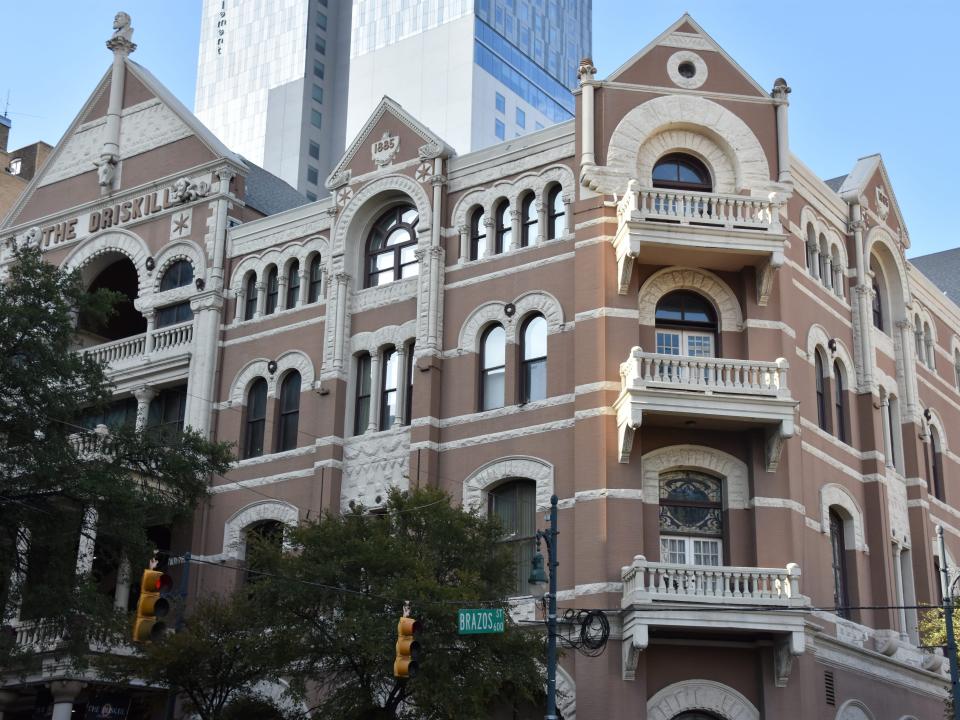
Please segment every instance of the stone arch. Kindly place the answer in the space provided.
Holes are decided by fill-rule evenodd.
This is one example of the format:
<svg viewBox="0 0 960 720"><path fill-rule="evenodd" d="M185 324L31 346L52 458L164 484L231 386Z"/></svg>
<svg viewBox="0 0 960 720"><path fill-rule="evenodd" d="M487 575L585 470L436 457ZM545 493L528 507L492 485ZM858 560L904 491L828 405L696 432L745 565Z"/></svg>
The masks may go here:
<svg viewBox="0 0 960 720"><path fill-rule="evenodd" d="M417 230L418 238L429 237L432 218L431 202L422 186L413 179L404 175L392 174L368 183L350 199L337 218L332 234L330 252L335 256L340 256L345 272L362 279L362 261L365 250L368 230L389 201L404 196L416 206L418 214ZM361 279L357 287L364 286Z"/></svg>
<svg viewBox="0 0 960 720"><path fill-rule="evenodd" d="M240 293L244 288L244 284L250 272L256 273L258 282L262 280L262 273L261 260L259 256L249 256L245 258L233 269L231 279L231 288L234 293Z"/></svg>
<svg viewBox="0 0 960 720"><path fill-rule="evenodd" d="M888 307L883 308L891 315L891 333L895 322L906 318L906 308L911 305L911 294L904 261L895 241L885 229L876 225L868 232L864 252L864 267L869 268L871 257L875 258L884 275L885 287L888 297Z"/></svg>
<svg viewBox="0 0 960 720"><path fill-rule="evenodd" d="M646 717L650 720L672 720L677 714L687 711L705 711L716 715L724 720L760 720L760 712L740 693L732 688L714 681L703 679L691 679L672 684L660 690L648 700Z"/></svg>
<svg viewBox="0 0 960 720"><path fill-rule="evenodd" d="M161 282L164 274L175 261L186 260L190 262L193 268L195 278L202 278L205 273L205 257L203 252L197 244L189 240L184 239L173 242L163 248L155 258L155 265L152 292L159 292Z"/></svg>
<svg viewBox="0 0 960 720"><path fill-rule="evenodd" d="M855 699L851 699L844 702L837 711L836 720L874 720L874 716L862 701Z"/></svg>
<svg viewBox="0 0 960 720"><path fill-rule="evenodd" d="M643 455L641 461L643 502L650 504L659 504L660 474L668 470L683 469L703 470L724 478L724 509L745 509L749 507L750 494L749 489L748 468L745 462L727 453L707 446L683 444L659 448Z"/></svg>
<svg viewBox="0 0 960 720"><path fill-rule="evenodd" d="M844 521L844 534L848 549L853 549L865 552L869 551L866 544L863 523L863 513L858 503L851 493L843 486L835 483L824 484L820 489L821 515L821 531L828 535L830 531L829 512L832 506L843 510L840 514Z"/></svg>
<svg viewBox="0 0 960 720"><path fill-rule="evenodd" d="M614 171L618 186L607 190L611 192L621 192L629 179L636 177L638 169L638 152L649 139L662 130L679 127L686 128L706 136L724 151L734 169L736 190L760 191L767 190L771 184L769 165L761 144L745 122L729 110L715 102L702 97L683 95L666 95L648 101L636 107L624 116L612 133L606 153L608 168Z"/></svg>
<svg viewBox="0 0 960 720"><path fill-rule="evenodd" d="M714 192L730 194L736 192L736 176L733 164L723 149L707 135L684 129L669 128L649 138L640 149L637 162L639 183L644 187L652 187L652 175L655 164L664 155L674 152L680 152L692 155L703 161L711 172Z"/></svg>
<svg viewBox="0 0 960 720"><path fill-rule="evenodd" d="M814 361L814 354L818 346L822 347L825 358L829 367L825 367L828 375L832 380L834 375L833 370L833 360L839 360L847 374L846 378L848 390L850 386L851 375L855 370L852 356L840 338L831 338L823 326L815 323L809 328L806 345L806 359L812 365ZM835 343L836 351L829 351L829 345L832 339Z"/></svg>
<svg viewBox="0 0 960 720"><path fill-rule="evenodd" d="M566 165L554 165L535 173L528 173L508 182L500 182L490 188L472 190L458 199L451 214L454 227L467 226L474 210L478 207L482 207L487 217L491 217L495 202L501 198L506 198L510 203L512 209L520 211L519 200L526 193L533 191L537 202L542 203L546 201L545 195L547 187L556 184L560 185L564 194L572 191L576 184L572 170Z"/></svg>
<svg viewBox="0 0 960 720"><path fill-rule="evenodd" d="M680 267L670 267L657 271L644 282L639 291L639 321L641 325L655 325L655 313L657 302L666 294L674 290L686 289L698 291L711 300L716 308L721 332L740 331L743 326L743 317L739 301L730 287L719 277L708 271L696 268Z"/></svg>
<svg viewBox="0 0 960 720"><path fill-rule="evenodd" d="M315 377L313 362L307 354L298 350L292 350L284 353L276 359L277 368L272 377L268 376L268 395L275 395L280 381L289 370L296 370L301 375L301 392L312 389Z"/></svg>
<svg viewBox="0 0 960 720"><path fill-rule="evenodd" d="M509 320L509 328L507 326L508 342L519 343L518 333L525 319L532 313L539 313L546 319L548 327L548 335L561 332L564 324L562 306L555 296L545 291L532 291L523 294L514 301L515 313Z"/></svg>
<svg viewBox="0 0 960 720"><path fill-rule="evenodd" d="M462 506L469 510L475 510L482 514L486 514L488 494L490 490L503 481L510 478L519 478L533 480L536 484L536 502L538 511L549 508L554 489L554 469L553 465L541 459L529 456L508 456L491 461L477 469L464 480L462 492Z"/></svg>
<svg viewBox="0 0 960 720"><path fill-rule="evenodd" d="M488 324L495 322L504 326L505 331L510 320L504 312L505 303L498 301L490 301L473 310L464 322L461 328L458 340L458 348L461 352L474 353L478 351L481 330ZM508 340L512 340L512 336L508 333Z"/></svg>
<svg viewBox="0 0 960 720"><path fill-rule="evenodd" d="M139 294L142 295L148 289L147 280L151 271L146 270L145 263L150 254L147 244L137 235L125 229L111 229L94 235L83 242L69 254L61 267L66 271L77 269L83 270L98 258L111 253L118 253L126 256L132 263L138 276ZM86 282L90 282L93 278L84 277Z"/></svg>
<svg viewBox="0 0 960 720"><path fill-rule="evenodd" d="M283 501L275 500L265 500L252 503L234 513L227 521L224 526L222 556L241 560L245 558L246 550L246 544L243 531L254 524L266 520L275 520L289 526L294 526L298 523L299 511L294 505Z"/></svg>
<svg viewBox="0 0 960 720"><path fill-rule="evenodd" d="M557 709L565 720L576 720L576 685L574 679L563 667L558 664L556 670L556 685Z"/></svg>
<svg viewBox="0 0 960 720"><path fill-rule="evenodd" d="M932 408L928 408L930 413L930 419L923 418L927 425L937 430L937 435L939 442L941 452L946 453L948 449L948 436L944 427L943 421L938 412Z"/></svg>
<svg viewBox="0 0 960 720"><path fill-rule="evenodd" d="M393 325L381 327L374 331L358 333L352 336L350 340L350 351L352 356L362 352L376 353L383 347L389 345L399 348L405 343L415 337L417 320L413 319L401 325Z"/></svg>
<svg viewBox="0 0 960 720"><path fill-rule="evenodd" d="M269 360L265 358L260 358L249 361L236 375L231 385L230 396L230 403L243 406L246 401L247 390L252 382L256 379L260 377L267 379L269 375L267 367ZM270 392L270 384L268 379L268 395Z"/></svg>

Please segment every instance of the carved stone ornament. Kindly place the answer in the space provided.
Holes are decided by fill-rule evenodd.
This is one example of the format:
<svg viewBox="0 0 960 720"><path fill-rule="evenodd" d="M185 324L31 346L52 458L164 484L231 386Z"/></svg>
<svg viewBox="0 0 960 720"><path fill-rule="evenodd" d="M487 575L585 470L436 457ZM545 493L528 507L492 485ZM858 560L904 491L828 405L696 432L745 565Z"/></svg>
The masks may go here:
<svg viewBox="0 0 960 720"><path fill-rule="evenodd" d="M889 213L890 206L888 197L881 187L876 187L876 199L877 213L881 221L885 222Z"/></svg>
<svg viewBox="0 0 960 720"><path fill-rule="evenodd" d="M325 187L329 190L335 190L335 189L350 183L352 175L352 171L348 169L330 176L325 183Z"/></svg>
<svg viewBox="0 0 960 720"><path fill-rule="evenodd" d="M431 164L427 162L421 162L416 171L415 178L419 183L426 183L430 181L433 169Z"/></svg>
<svg viewBox="0 0 960 720"><path fill-rule="evenodd" d="M418 158L422 161L426 161L434 159L440 156L443 152L444 148L442 144L438 142L432 141L418 148Z"/></svg>
<svg viewBox="0 0 960 720"><path fill-rule="evenodd" d="M399 150L400 142L400 136L392 135L388 132L384 132L381 138L375 141L371 144L371 153L373 161L378 167L383 167L392 163Z"/></svg>
<svg viewBox="0 0 960 720"><path fill-rule="evenodd" d="M210 193L211 187L209 183L202 180L196 181L186 177L182 177L175 181L171 188L170 197L173 202L180 203L190 202L204 197Z"/></svg>
<svg viewBox="0 0 960 720"><path fill-rule="evenodd" d="M41 241L41 229L37 226L32 226L16 238L17 244L21 247L33 248L39 246Z"/></svg>
<svg viewBox="0 0 960 720"><path fill-rule="evenodd" d="M94 163L97 168L98 184L103 188L112 188L116 170L117 160L112 154L102 154L98 162Z"/></svg>
<svg viewBox="0 0 960 720"><path fill-rule="evenodd" d="M132 52L136 49L136 45L132 41L133 29L131 25L131 19L128 13L121 11L115 15L113 23L113 34L106 44L108 48L113 51L122 50L120 51Z"/></svg>
<svg viewBox="0 0 960 720"><path fill-rule="evenodd" d="M353 189L348 185L337 190L336 195L336 203L337 207L342 209L353 198Z"/></svg>

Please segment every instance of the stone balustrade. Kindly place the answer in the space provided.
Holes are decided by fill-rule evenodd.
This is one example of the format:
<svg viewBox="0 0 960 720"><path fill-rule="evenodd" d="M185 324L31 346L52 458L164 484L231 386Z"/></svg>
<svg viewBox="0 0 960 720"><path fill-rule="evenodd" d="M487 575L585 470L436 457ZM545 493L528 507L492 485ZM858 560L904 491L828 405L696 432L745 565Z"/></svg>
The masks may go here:
<svg viewBox="0 0 960 720"><path fill-rule="evenodd" d="M151 352L162 352L186 346L192 342L193 334L193 321L158 329L153 331Z"/></svg>
<svg viewBox="0 0 960 720"><path fill-rule="evenodd" d="M143 356L146 345L146 334L141 334L94 346L83 349L83 352L97 361L107 365L122 364Z"/></svg>
<svg viewBox="0 0 960 720"><path fill-rule="evenodd" d="M648 188L635 189L630 188L618 204L618 216L642 220L701 225L729 229L768 231L778 233L782 232L778 202L747 196Z"/></svg>
<svg viewBox="0 0 960 720"><path fill-rule="evenodd" d="M644 352L641 348L635 347L621 369L625 389L640 389L660 386L675 389L722 393L729 393L789 397L789 389L787 380L788 362L782 357L773 362L660 354Z"/></svg>
<svg viewBox="0 0 960 720"><path fill-rule="evenodd" d="M114 369L131 365L159 355L175 354L188 352L192 345L194 328L192 320L187 322L171 326L155 329L150 332L81 349L84 353Z"/></svg>

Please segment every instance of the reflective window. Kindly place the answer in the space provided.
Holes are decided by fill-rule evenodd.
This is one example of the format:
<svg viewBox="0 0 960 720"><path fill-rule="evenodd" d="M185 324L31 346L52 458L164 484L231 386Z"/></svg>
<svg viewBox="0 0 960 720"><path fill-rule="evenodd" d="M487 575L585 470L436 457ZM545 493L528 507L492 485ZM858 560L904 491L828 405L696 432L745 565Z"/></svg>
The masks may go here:
<svg viewBox="0 0 960 720"><path fill-rule="evenodd" d="M498 91L495 95L495 106L497 111L501 113L505 113L506 106L505 97L501 94Z"/></svg>
<svg viewBox="0 0 960 720"><path fill-rule="evenodd" d="M366 286L371 287L385 284L400 279L417 275L419 267L416 255L417 240L416 227L419 218L416 209L411 205L401 205L390 209L380 216L370 233L367 244L367 267Z"/></svg>
<svg viewBox="0 0 960 720"><path fill-rule="evenodd" d="M945 501L945 496L943 478L942 453L942 444L940 439L939 432L936 427L930 426L930 486L928 490L933 493L938 500Z"/></svg>
<svg viewBox="0 0 960 720"><path fill-rule="evenodd" d="M160 291L165 291L186 286L193 282L194 276L193 265L187 260L179 260L170 265L165 272L161 280L160 287Z"/></svg>
<svg viewBox="0 0 960 720"><path fill-rule="evenodd" d="M526 247L533 244L536 240L537 236L539 216L537 208L535 195L531 192L526 195L522 202L521 208L522 226L520 247Z"/></svg>
<svg viewBox="0 0 960 720"><path fill-rule="evenodd" d="M242 450L243 458L260 457L264 452L264 437L266 414L267 390L267 383L265 379L259 377L251 386L248 392L247 399L244 438Z"/></svg>
<svg viewBox="0 0 960 720"><path fill-rule="evenodd" d="M254 318L256 312L258 299L257 278L256 273L251 272L247 278L245 286L245 297L244 320L250 320Z"/></svg>
<svg viewBox="0 0 960 720"><path fill-rule="evenodd" d="M530 591L528 581L535 546L536 524L536 487L534 482L529 480L517 480L504 483L489 493L489 515L500 520L504 533L504 542L510 547L516 569L514 595L528 595Z"/></svg>
<svg viewBox="0 0 960 720"><path fill-rule="evenodd" d="M506 338L504 328L499 325L492 325L485 332L481 341L481 397L480 410L489 410L504 406L505 376L505 342Z"/></svg>
<svg viewBox="0 0 960 720"><path fill-rule="evenodd" d="M476 260L485 256L486 252L486 233L485 216L482 208L477 207L472 214L470 224L470 251L469 260Z"/></svg>
<svg viewBox="0 0 960 720"><path fill-rule="evenodd" d="M553 240L558 238L566 233L566 217L565 208L562 196L562 190L561 186L557 184L552 187L548 193L547 226L547 240Z"/></svg>
<svg viewBox="0 0 960 720"><path fill-rule="evenodd" d="M354 435L363 435L369 425L370 413L371 389L371 357L367 352L357 356L356 396L355 401Z"/></svg>
<svg viewBox="0 0 960 720"><path fill-rule="evenodd" d="M299 298L300 284L299 261L295 260L290 263L287 275L286 306L287 309L296 308Z"/></svg>
<svg viewBox="0 0 960 720"><path fill-rule="evenodd" d="M505 124L500 120L496 118L494 125L495 135L498 139L503 140L505 139Z"/></svg>
<svg viewBox="0 0 960 720"><path fill-rule="evenodd" d="M184 301L176 304L160 308L156 311L155 322L155 326L157 329L189 321L193 319L193 313L189 301Z"/></svg>
<svg viewBox="0 0 960 720"><path fill-rule="evenodd" d="M381 393L379 429L386 430L392 428L397 416L397 401L399 382L399 355L393 347L383 352L381 363Z"/></svg>
<svg viewBox="0 0 960 720"><path fill-rule="evenodd" d="M835 361L833 366L834 374L835 410L836 436L841 442L847 442L847 434L846 425L847 421L846 396L841 365Z"/></svg>
<svg viewBox="0 0 960 720"><path fill-rule="evenodd" d="M545 318L541 315L534 315L527 320L523 326L521 333L521 356L522 360L521 385L521 402L525 403L544 399L547 395L547 345L548 327Z"/></svg>
<svg viewBox="0 0 960 720"><path fill-rule="evenodd" d="M274 313L277 307L279 294L278 271L276 265L271 265L267 270L265 309L264 311L266 315L270 315Z"/></svg>
<svg viewBox="0 0 960 720"><path fill-rule="evenodd" d="M499 203L496 212L496 226L495 253L499 254L510 248L512 235L512 219L508 201L504 200Z"/></svg>
<svg viewBox="0 0 960 720"><path fill-rule="evenodd" d="M148 408L146 427L148 431L168 437L181 433L184 427L187 392L187 386L179 386L171 388L164 388L152 399Z"/></svg>
<svg viewBox="0 0 960 720"><path fill-rule="evenodd" d="M312 166L308 166L307 173L307 182L316 185L318 182L318 169Z"/></svg>
<svg viewBox="0 0 960 720"><path fill-rule="evenodd" d="M654 167L652 178L654 187L658 188L692 190L707 192L712 192L712 184L709 172L703 162L692 156L681 153L671 153L658 160Z"/></svg>
<svg viewBox="0 0 960 720"><path fill-rule="evenodd" d="M826 431L829 429L828 424L827 414L824 366L822 358L818 350L815 354L815 377L818 425L821 429Z"/></svg>
<svg viewBox="0 0 960 720"><path fill-rule="evenodd" d="M661 561L676 564L712 565L716 566L722 564L722 482L718 479L707 474L685 470L660 474L659 491L659 520L661 543Z"/></svg>
<svg viewBox="0 0 960 720"><path fill-rule="evenodd" d="M844 523L842 519L835 510L831 509L829 515L831 550L831 561L834 578L834 601L835 611L840 617L849 618L849 603L848 584L845 554L846 547Z"/></svg>
<svg viewBox="0 0 960 720"><path fill-rule="evenodd" d="M322 281L322 270L321 257L318 253L312 259L310 263L308 297L308 302L313 303L318 301L320 297Z"/></svg>
<svg viewBox="0 0 960 720"><path fill-rule="evenodd" d="M277 442L276 451L280 452L296 448L298 443L298 430L301 383L301 375L295 371L291 371L285 377L281 385L278 412Z"/></svg>

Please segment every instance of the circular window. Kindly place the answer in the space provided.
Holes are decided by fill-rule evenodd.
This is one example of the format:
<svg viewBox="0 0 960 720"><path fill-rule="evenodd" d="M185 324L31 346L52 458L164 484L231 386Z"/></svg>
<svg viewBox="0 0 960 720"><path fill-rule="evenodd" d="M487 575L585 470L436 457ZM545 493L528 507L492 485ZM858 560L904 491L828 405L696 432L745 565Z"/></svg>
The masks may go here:
<svg viewBox="0 0 960 720"><path fill-rule="evenodd" d="M708 71L707 65L701 56L694 52L687 50L680 50L671 55L667 63L667 72L672 82L678 86L687 89L696 89L703 85L707 79Z"/></svg>
<svg viewBox="0 0 960 720"><path fill-rule="evenodd" d="M678 69L678 73L683 77L688 79L693 78L696 74L696 67L692 62L688 61L684 61L679 64Z"/></svg>

